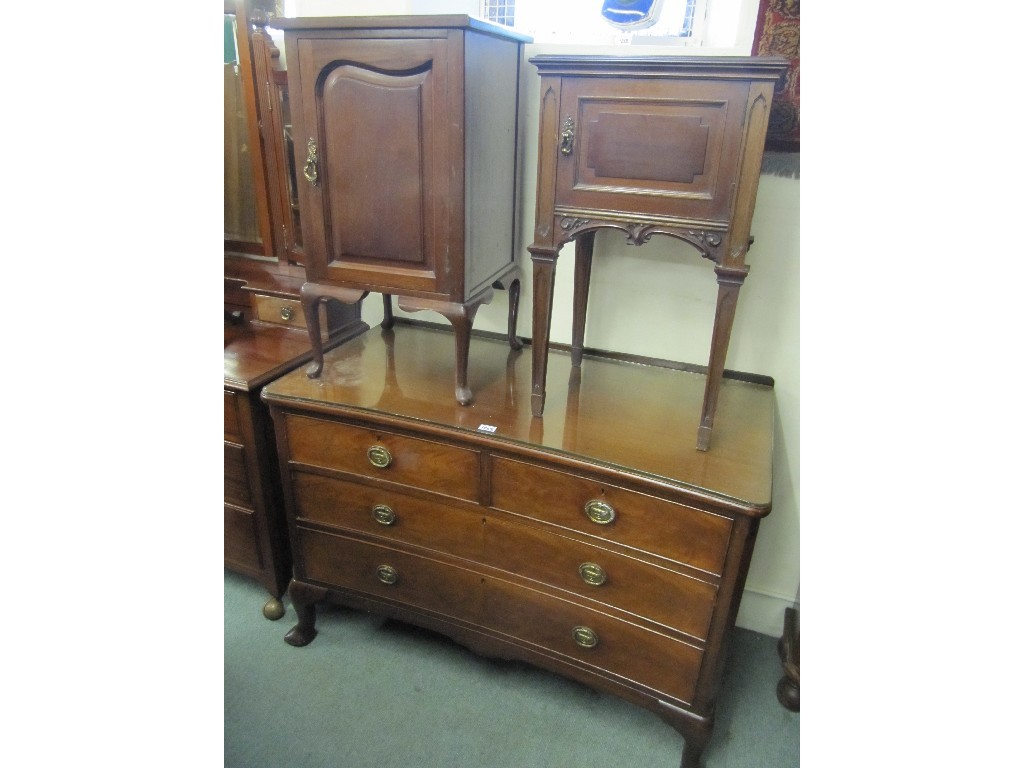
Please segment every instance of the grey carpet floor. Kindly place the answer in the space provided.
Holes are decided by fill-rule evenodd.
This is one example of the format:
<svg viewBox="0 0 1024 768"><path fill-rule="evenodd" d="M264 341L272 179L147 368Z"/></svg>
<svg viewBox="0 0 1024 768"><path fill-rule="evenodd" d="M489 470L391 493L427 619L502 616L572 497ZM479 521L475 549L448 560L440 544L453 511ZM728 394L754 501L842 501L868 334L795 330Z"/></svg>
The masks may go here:
<svg viewBox="0 0 1024 768"><path fill-rule="evenodd" d="M649 711L522 663L484 659L438 635L340 607L326 606L318 612L318 636L308 647L294 648L282 640L296 620L290 604L280 621L267 621L260 612L267 595L257 583L228 571L225 575L224 738L225 768L560 768L678 768L683 742L681 735ZM782 670L775 650L776 638L736 628L732 635L713 739L704 754L705 768L790 768L799 765L799 715L782 708L774 694Z"/></svg>

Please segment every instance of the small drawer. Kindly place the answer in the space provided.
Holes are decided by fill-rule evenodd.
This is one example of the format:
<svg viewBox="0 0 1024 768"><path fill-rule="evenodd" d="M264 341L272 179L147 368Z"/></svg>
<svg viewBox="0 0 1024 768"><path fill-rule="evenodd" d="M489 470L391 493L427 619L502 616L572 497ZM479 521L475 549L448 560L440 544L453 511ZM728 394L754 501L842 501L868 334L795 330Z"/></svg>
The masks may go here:
<svg viewBox="0 0 1024 768"><path fill-rule="evenodd" d="M224 510L224 553L225 565L248 572L261 570L263 566L258 545L258 537L253 512L225 503Z"/></svg>
<svg viewBox="0 0 1024 768"><path fill-rule="evenodd" d="M666 568L612 552L538 527L500 520L496 516L487 519L484 551L491 566L568 591L659 623L701 640L706 639L717 592L714 585Z"/></svg>
<svg viewBox="0 0 1024 768"><path fill-rule="evenodd" d="M224 439L236 442L241 442L240 422L238 410L238 397L235 393L228 391L224 391Z"/></svg>
<svg viewBox="0 0 1024 768"><path fill-rule="evenodd" d="M253 297L256 318L261 321L300 328L306 328L306 322L300 300L282 298L264 295L256 294Z"/></svg>
<svg viewBox="0 0 1024 768"><path fill-rule="evenodd" d="M224 495L226 501L231 501L244 506L251 506L252 498L245 462L245 449L240 445L225 440L224 447Z"/></svg>
<svg viewBox="0 0 1024 768"><path fill-rule="evenodd" d="M497 579L487 579L487 620L492 628L526 643L542 647L578 663L614 672L614 676L627 684L634 682L685 703L692 702L704 652L697 647L548 594Z"/></svg>
<svg viewBox="0 0 1024 768"><path fill-rule="evenodd" d="M479 497L480 461L478 452L426 440L348 425L344 423L288 414L286 420L291 461L351 473L359 476L425 490L446 496L472 501Z"/></svg>
<svg viewBox="0 0 1024 768"><path fill-rule="evenodd" d="M481 576L471 572L427 558L342 536L317 532L300 527L297 529L299 554L297 574L305 578L338 588L383 598L394 602L475 623L482 618Z"/></svg>
<svg viewBox="0 0 1024 768"><path fill-rule="evenodd" d="M292 478L296 514L300 522L310 521L369 534L474 560L481 558L484 531L480 515L463 509L410 496L388 489L377 488L306 473L294 472Z"/></svg>
<svg viewBox="0 0 1024 768"><path fill-rule="evenodd" d="M495 457L493 462L492 503L496 508L620 544L647 553L651 553L714 574L722 574L732 525L730 519L704 512L690 507L587 478L510 459Z"/></svg>

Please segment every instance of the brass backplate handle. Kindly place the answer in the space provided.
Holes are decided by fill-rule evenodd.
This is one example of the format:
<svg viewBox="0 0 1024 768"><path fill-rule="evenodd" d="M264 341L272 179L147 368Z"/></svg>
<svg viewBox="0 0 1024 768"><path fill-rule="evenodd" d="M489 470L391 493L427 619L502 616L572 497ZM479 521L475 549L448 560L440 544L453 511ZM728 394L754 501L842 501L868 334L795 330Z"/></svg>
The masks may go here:
<svg viewBox="0 0 1024 768"><path fill-rule="evenodd" d="M382 469L388 467L392 461L392 456L386 447L379 445L373 445L368 449L367 454L369 461L374 467Z"/></svg>
<svg viewBox="0 0 1024 768"><path fill-rule="evenodd" d="M382 564L376 568L376 576L378 580L385 584L390 585L396 584L398 580L398 574L395 568L386 564Z"/></svg>
<svg viewBox="0 0 1024 768"><path fill-rule="evenodd" d="M584 511L587 517L593 522L600 525L606 525L612 523L616 515L614 508L609 504L600 500L594 499L587 502L584 507Z"/></svg>
<svg viewBox="0 0 1024 768"><path fill-rule="evenodd" d="M564 122L562 127L562 131L560 135L560 145L559 149L562 154L567 156L572 154L575 136L575 126L573 117L567 117Z"/></svg>
<svg viewBox="0 0 1024 768"><path fill-rule="evenodd" d="M590 562L585 562L579 566L578 571L583 581L592 586L601 586L607 581L607 575L603 568L596 563Z"/></svg>
<svg viewBox="0 0 1024 768"><path fill-rule="evenodd" d="M371 513L375 521L382 525L391 526L396 522L397 516L393 509L384 504L377 504L372 508Z"/></svg>
<svg viewBox="0 0 1024 768"><path fill-rule="evenodd" d="M585 626L575 626L572 631L572 637L574 641L579 647L589 649L596 647L599 642L597 634L593 629Z"/></svg>
<svg viewBox="0 0 1024 768"><path fill-rule="evenodd" d="M315 186L318 182L318 150L315 138L309 138L307 145L307 156L303 171L305 177L308 182Z"/></svg>

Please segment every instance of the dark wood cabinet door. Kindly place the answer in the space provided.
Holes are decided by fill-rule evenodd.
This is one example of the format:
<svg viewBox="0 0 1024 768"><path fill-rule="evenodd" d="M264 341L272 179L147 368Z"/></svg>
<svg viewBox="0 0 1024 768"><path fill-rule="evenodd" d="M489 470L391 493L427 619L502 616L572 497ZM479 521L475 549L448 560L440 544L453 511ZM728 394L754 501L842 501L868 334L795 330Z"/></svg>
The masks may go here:
<svg viewBox="0 0 1024 768"><path fill-rule="evenodd" d="M746 82L685 81L676 79L566 78L562 82L556 200L567 209L616 212L634 210L641 204L645 215L701 221L728 222L744 143L743 134L749 87Z"/></svg>
<svg viewBox="0 0 1024 768"><path fill-rule="evenodd" d="M452 207L444 170L450 162L450 137L445 131L448 93L447 52L444 39L411 39L371 40L304 37L298 41L301 110L299 131L295 136L296 161L306 179L300 181L300 195L305 197L303 228L309 279L352 284L387 293L446 293L451 275L444 262L448 254L442 246L451 226Z"/></svg>

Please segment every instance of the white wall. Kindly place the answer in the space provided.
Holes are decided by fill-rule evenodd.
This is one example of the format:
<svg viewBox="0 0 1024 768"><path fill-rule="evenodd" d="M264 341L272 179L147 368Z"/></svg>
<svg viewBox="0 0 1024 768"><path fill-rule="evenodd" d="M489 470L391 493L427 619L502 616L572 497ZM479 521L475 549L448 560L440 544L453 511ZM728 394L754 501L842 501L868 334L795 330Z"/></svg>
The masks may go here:
<svg viewBox="0 0 1024 768"><path fill-rule="evenodd" d="M741 293L726 365L730 368L774 377L776 398L776 452L773 511L762 523L738 617L739 626L774 636L781 635L784 609L796 600L800 582L799 457L800 418L799 301L799 236L800 185L797 179L762 176L752 226L755 243L747 257L751 270ZM595 348L700 364L707 364L717 291L712 265L683 243L668 237L656 237L643 247L627 246L623 235L603 230L597 237L585 345ZM527 247L532 242L538 142L539 76L534 65L525 64L522 83L522 211L518 247L521 269L520 335L531 336L531 263ZM564 248L558 262L551 341L570 342L574 250L571 244ZM497 290L494 301L479 310L474 327L503 334L507 320L507 292ZM747 55L750 50L754 23L740 24L732 47L690 50L686 53ZM301 7L330 7L329 13L338 14L341 5L355 14L372 12L382 4L323 0L296 0ZM623 52L607 48L527 45L526 59L541 52ZM364 319L373 326L383 318L380 301L364 301ZM714 0L723 7L730 2L751 17L754 0ZM447 12L464 12L455 1ZM595 311L599 307L615 307L614 313ZM667 52L650 47L645 51L654 54ZM409 315L426 320L427 314Z"/></svg>

